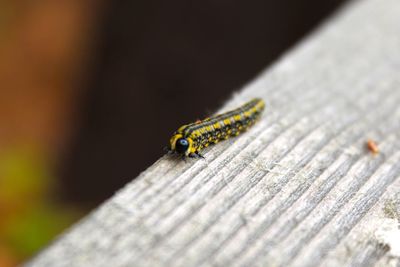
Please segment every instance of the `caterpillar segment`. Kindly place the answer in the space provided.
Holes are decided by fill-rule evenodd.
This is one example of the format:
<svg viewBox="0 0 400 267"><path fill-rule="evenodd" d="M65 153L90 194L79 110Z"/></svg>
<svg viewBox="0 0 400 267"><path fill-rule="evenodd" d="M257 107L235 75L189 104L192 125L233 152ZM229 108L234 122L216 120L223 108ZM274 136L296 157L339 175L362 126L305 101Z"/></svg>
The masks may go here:
<svg viewBox="0 0 400 267"><path fill-rule="evenodd" d="M254 124L260 117L265 107L265 103L261 98L256 98L231 111L189 124L181 126L173 135L170 140L169 149L170 152L179 154L183 156L192 157L203 157L199 152L210 145L215 144L223 140L236 136L245 131Z"/></svg>

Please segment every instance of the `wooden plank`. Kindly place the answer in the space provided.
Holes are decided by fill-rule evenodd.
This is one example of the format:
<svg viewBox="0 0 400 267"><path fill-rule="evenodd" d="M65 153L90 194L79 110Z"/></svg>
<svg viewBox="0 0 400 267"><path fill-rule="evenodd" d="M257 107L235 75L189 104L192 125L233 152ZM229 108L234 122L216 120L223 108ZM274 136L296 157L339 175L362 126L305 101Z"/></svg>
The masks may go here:
<svg viewBox="0 0 400 267"><path fill-rule="evenodd" d="M396 0L366 0L352 2L273 66L232 97L220 111L228 110L253 97L263 97L268 105L261 121L245 134L212 147L205 154L206 160L191 159L185 162L166 156L162 158L100 207L67 232L30 262L26 266L384 266L400 264L399 242L390 238L399 234L400 184L400 2ZM374 155L365 147L368 138L378 142L380 153Z"/></svg>

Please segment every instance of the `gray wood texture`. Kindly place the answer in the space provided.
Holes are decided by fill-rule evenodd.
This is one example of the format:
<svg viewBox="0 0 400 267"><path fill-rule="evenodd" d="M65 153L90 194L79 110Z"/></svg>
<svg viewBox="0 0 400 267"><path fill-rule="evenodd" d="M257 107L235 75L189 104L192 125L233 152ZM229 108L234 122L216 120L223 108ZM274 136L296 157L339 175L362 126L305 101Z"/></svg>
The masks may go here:
<svg viewBox="0 0 400 267"><path fill-rule="evenodd" d="M400 0L364 0L353 2L345 7L271 67L233 96L220 111L226 111L254 97L262 97L267 105L261 121L243 135L209 148L205 153L206 160L190 159L185 162L166 156L162 158L62 236L25 266L283 266L400 266L399 220L400 216L400 41ZM370 138L378 143L380 154L374 155L366 149L366 141Z"/></svg>

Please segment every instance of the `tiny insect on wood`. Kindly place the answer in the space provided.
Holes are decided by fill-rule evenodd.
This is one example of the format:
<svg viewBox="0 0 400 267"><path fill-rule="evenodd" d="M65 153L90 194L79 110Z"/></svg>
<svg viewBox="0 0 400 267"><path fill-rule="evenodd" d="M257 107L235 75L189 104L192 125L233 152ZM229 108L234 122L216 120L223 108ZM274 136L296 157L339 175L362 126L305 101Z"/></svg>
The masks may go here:
<svg viewBox="0 0 400 267"><path fill-rule="evenodd" d="M169 153L174 153L189 157L203 157L200 153L201 150L210 145L229 138L238 135L246 130L258 120L265 107L265 104L263 100L259 98L255 98L238 108L231 111L189 124L181 126L171 137L169 147L168 146Z"/></svg>
<svg viewBox="0 0 400 267"><path fill-rule="evenodd" d="M368 139L367 142L367 146L368 150L372 152L373 154L377 154L379 153L379 149L377 144L374 140L370 139Z"/></svg>

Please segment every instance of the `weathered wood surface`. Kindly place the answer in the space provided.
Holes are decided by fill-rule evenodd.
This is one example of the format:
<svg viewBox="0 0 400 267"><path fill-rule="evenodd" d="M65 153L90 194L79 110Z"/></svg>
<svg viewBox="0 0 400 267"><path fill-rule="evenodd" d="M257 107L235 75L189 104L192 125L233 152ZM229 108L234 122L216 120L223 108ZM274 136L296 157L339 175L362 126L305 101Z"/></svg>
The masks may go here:
<svg viewBox="0 0 400 267"><path fill-rule="evenodd" d="M182 161L165 156L65 234L30 262L26 266L400 266L399 238L400 168L400 4L398 0L366 0L355 2L345 8L278 62L233 97L222 110L226 110L254 97L263 97L268 105L262 120L242 136L216 145L205 153L206 159ZM374 157L364 145L369 137L379 144L380 153Z"/></svg>

